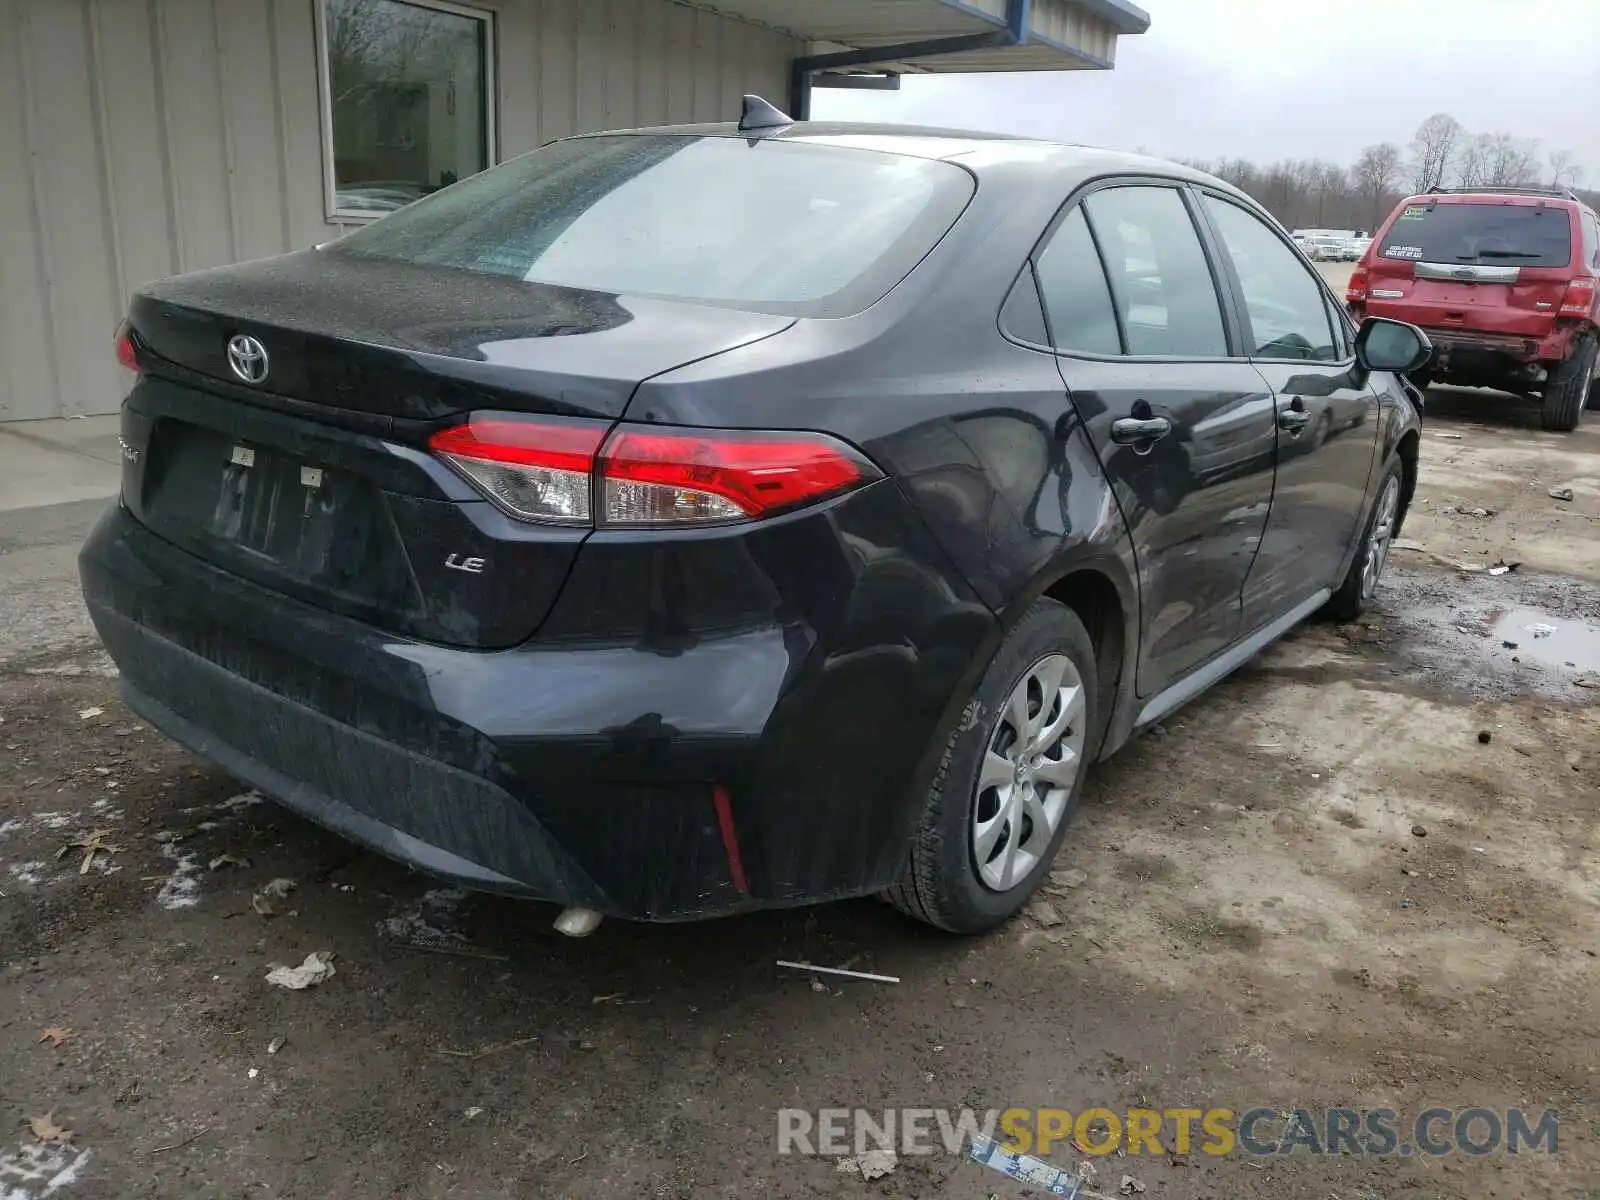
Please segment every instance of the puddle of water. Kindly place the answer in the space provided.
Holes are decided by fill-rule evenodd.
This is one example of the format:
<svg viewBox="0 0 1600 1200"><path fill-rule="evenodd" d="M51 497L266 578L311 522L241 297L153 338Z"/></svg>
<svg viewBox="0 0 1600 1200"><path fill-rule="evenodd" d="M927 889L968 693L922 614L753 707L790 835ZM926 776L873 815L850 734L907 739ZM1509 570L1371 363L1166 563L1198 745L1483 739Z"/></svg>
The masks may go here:
<svg viewBox="0 0 1600 1200"><path fill-rule="evenodd" d="M1560 618L1532 609L1512 609L1500 615L1493 625L1492 636L1502 642L1516 643L1516 653L1525 661L1532 660L1546 665L1583 672L1600 671L1600 627L1583 621Z"/></svg>

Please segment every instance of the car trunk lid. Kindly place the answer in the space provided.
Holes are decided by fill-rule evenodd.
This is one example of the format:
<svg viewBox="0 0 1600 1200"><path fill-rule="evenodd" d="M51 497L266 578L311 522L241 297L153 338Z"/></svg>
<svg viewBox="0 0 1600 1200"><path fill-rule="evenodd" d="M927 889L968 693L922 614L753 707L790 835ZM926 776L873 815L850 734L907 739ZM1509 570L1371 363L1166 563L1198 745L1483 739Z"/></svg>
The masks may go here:
<svg viewBox="0 0 1600 1200"><path fill-rule="evenodd" d="M424 448L429 433L473 411L551 414L607 426L621 415L640 380L778 332L793 322L787 317L541 285L500 277L312 251L166 281L139 293L129 312L143 373L123 416L125 502L137 518L176 545L284 595L428 641L487 648L511 646L532 635L556 598L587 531L514 521ZM230 365L229 341L243 335L266 352L265 378L248 383Z"/></svg>

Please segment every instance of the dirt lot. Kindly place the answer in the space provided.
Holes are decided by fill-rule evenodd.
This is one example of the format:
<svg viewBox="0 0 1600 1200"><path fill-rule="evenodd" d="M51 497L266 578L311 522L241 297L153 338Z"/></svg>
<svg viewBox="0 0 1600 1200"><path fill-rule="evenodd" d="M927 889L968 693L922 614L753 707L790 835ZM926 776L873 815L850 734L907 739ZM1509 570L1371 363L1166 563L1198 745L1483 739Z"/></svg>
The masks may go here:
<svg viewBox="0 0 1600 1200"><path fill-rule="evenodd" d="M127 711L73 599L69 560L88 510L0 525L0 1105L0 1197L931 1197L1038 1195L955 1156L908 1158L877 1182L776 1153L776 1109L833 1106L1383 1106L1412 1118L1429 1105L1558 1109L1560 1154L1437 1158L1175 1156L1100 1159L1094 1193L1179 1200L1600 1197L1600 690L1578 685L1600 672L1600 421L1569 437L1535 432L1530 413L1499 396L1436 392L1429 406L1419 502L1375 616L1349 630L1311 623L1097 771L1060 864L1059 926L1022 919L984 940L956 941L913 925L873 901L682 928L609 924L584 943L550 933L551 909L445 892L254 797L141 726ZM827 983L774 968L780 957L900 975L900 984ZM268 986L265 973L329 950L338 974L305 992ZM75 1133L69 1146L39 1147L22 1121L48 1113ZM251 905L255 891L277 877L298 883L268 918ZM117 851L84 861L80 845L97 833ZM1061 1146L1049 1157L1072 1169L1081 1155Z"/></svg>

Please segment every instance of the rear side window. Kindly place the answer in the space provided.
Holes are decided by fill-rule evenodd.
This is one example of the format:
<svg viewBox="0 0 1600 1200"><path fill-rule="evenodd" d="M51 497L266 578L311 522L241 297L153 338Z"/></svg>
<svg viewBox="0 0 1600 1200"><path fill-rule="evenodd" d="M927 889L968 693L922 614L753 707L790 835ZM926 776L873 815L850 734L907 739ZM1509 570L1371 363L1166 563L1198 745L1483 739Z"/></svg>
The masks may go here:
<svg viewBox="0 0 1600 1200"><path fill-rule="evenodd" d="M1380 244L1379 257L1393 260L1558 268L1572 264L1573 225L1568 210L1562 207L1520 204L1419 202L1407 205L1396 218Z"/></svg>
<svg viewBox="0 0 1600 1200"><path fill-rule="evenodd" d="M848 315L872 304L909 273L956 221L975 190L971 174L947 162L803 142L672 135L618 135L561 141L457 184L339 240L329 250L610 293L654 296L782 314L823 317Z"/></svg>
<svg viewBox="0 0 1600 1200"><path fill-rule="evenodd" d="M1081 208L1074 208L1063 220L1038 259L1037 268L1040 288L1053 344L1062 351L1114 356L1123 353L1113 302L1102 263L1091 236Z"/></svg>
<svg viewBox="0 0 1600 1200"><path fill-rule="evenodd" d="M1094 192L1083 204L1100 248L1130 355L1198 358L1228 356L1219 295L1195 226L1177 189L1145 186L1117 186Z"/></svg>

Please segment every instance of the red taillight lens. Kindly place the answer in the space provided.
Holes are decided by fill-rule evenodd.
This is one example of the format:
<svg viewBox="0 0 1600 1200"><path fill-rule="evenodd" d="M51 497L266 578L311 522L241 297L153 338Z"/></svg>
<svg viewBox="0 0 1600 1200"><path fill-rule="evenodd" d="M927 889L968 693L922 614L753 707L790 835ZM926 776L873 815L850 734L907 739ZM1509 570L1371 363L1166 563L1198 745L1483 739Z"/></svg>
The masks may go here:
<svg viewBox="0 0 1600 1200"><path fill-rule="evenodd" d="M1352 273L1348 284L1346 300L1350 304L1364 304L1368 298L1369 278L1369 270L1364 267L1357 267Z"/></svg>
<svg viewBox="0 0 1600 1200"><path fill-rule="evenodd" d="M1595 278L1575 278L1569 283L1559 310L1559 316L1584 318L1589 315L1595 303L1597 284Z"/></svg>
<svg viewBox="0 0 1600 1200"><path fill-rule="evenodd" d="M671 429L643 426L621 426L608 440L600 456L604 523L612 525L664 525L756 519L819 501L880 477L875 468L851 448L821 434L718 430Z"/></svg>
<svg viewBox="0 0 1600 1200"><path fill-rule="evenodd" d="M588 525L592 522L592 478L595 456L611 423L602 421L512 418L478 415L463 424L434 433L428 445L490 499L517 518L557 524Z"/></svg>
<svg viewBox="0 0 1600 1200"><path fill-rule="evenodd" d="M485 414L432 435L429 447L507 513L528 521L582 526L645 527L737 522L758 519L824 500L881 477L871 463L847 445L821 434L623 425L606 437L610 422L508 416Z"/></svg>
<svg viewBox="0 0 1600 1200"><path fill-rule="evenodd" d="M137 357L137 351L129 325L125 321L119 325L115 337L115 352L118 362L129 371L138 373L142 370Z"/></svg>

